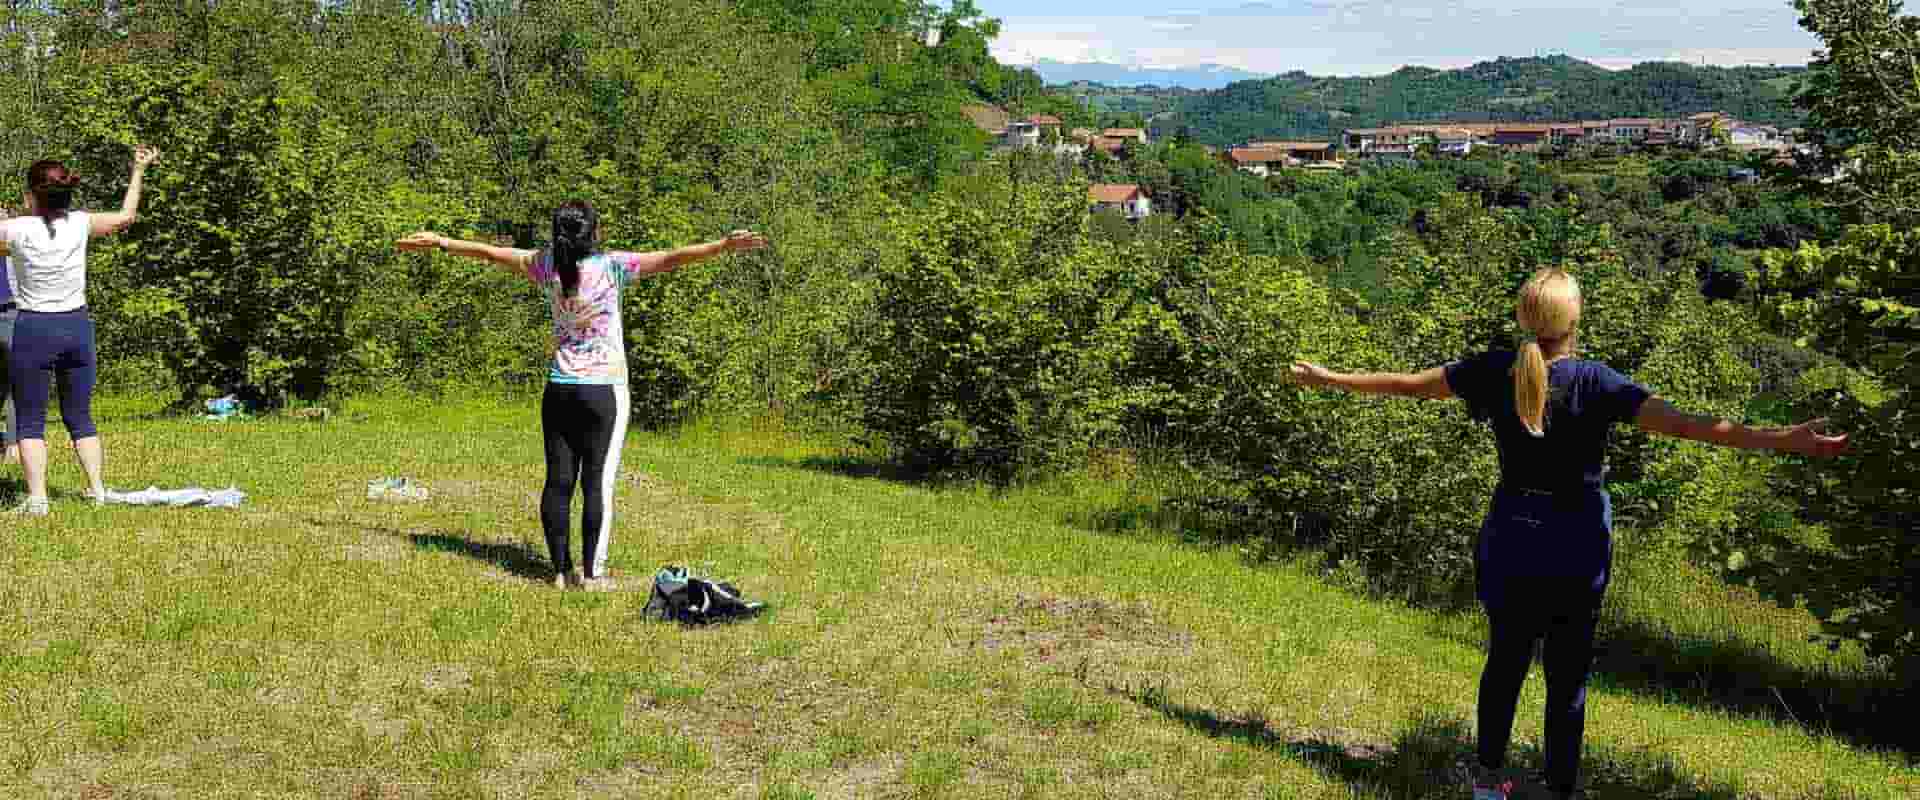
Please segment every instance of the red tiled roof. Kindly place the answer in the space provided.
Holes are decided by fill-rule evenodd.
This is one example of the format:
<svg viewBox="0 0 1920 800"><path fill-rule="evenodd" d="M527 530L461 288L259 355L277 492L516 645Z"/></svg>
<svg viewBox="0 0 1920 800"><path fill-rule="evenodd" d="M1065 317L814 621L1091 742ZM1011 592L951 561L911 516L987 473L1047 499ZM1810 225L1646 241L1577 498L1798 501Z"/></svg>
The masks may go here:
<svg viewBox="0 0 1920 800"><path fill-rule="evenodd" d="M1137 195L1141 193L1141 189L1138 185L1130 184L1096 184L1089 187L1089 199L1095 203L1122 204L1129 202Z"/></svg>
<svg viewBox="0 0 1920 800"><path fill-rule="evenodd" d="M1285 151L1319 151L1328 149L1333 146L1330 142L1307 141L1257 141L1248 143L1246 149L1261 149Z"/></svg>
<svg viewBox="0 0 1920 800"><path fill-rule="evenodd" d="M1229 156L1235 163L1242 164L1267 163L1282 161L1288 157L1284 150L1264 147L1243 147L1229 149Z"/></svg>
<svg viewBox="0 0 1920 800"><path fill-rule="evenodd" d="M1029 122L1038 125L1059 125L1063 124L1061 119L1052 115L1033 115L1026 120Z"/></svg>
<svg viewBox="0 0 1920 800"><path fill-rule="evenodd" d="M1109 137L1124 138L1138 138L1144 136L1145 133L1143 129L1122 128L1105 129L1102 134Z"/></svg>

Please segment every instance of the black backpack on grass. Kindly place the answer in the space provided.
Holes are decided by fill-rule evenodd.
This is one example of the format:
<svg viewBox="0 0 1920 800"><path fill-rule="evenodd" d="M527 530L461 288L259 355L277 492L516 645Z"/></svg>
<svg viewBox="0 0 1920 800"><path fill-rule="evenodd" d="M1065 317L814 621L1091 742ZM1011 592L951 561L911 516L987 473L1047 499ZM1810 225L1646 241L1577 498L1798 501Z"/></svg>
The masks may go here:
<svg viewBox="0 0 1920 800"><path fill-rule="evenodd" d="M765 608L765 603L746 601L731 584L713 581L694 575L682 566L666 566L656 574L651 594L643 612L647 617L690 625L745 619L757 614Z"/></svg>

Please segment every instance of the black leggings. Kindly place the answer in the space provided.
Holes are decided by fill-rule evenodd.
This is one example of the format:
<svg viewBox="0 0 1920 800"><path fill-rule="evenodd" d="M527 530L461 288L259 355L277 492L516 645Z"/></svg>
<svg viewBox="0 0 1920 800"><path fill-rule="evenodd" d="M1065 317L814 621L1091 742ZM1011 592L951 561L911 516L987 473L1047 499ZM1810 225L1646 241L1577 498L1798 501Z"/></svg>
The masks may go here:
<svg viewBox="0 0 1920 800"><path fill-rule="evenodd" d="M588 578L604 576L612 528L612 504L629 409L628 390L624 384L616 385L548 383L543 397L542 414L547 475L542 495L540 515L552 562L557 572L571 572L569 505L577 482L582 490L583 574Z"/></svg>
<svg viewBox="0 0 1920 800"><path fill-rule="evenodd" d="M79 440L98 435L90 411L96 376L94 325L85 307L69 312L19 312L15 321L8 361L7 377L16 407L17 430L12 432L16 440L43 439L52 380L58 378L62 419L72 439Z"/></svg>
<svg viewBox="0 0 1920 800"><path fill-rule="evenodd" d="M1488 656L1479 686L1478 707L1479 761L1487 768L1503 767L1519 693L1532 660L1534 641L1544 639L1543 660L1547 687L1544 712L1546 783L1555 791L1572 791L1578 778L1584 728L1585 699L1601 596L1582 587L1569 591L1562 580L1558 586L1541 580L1536 585L1511 591L1508 602L1487 606L1490 628Z"/></svg>

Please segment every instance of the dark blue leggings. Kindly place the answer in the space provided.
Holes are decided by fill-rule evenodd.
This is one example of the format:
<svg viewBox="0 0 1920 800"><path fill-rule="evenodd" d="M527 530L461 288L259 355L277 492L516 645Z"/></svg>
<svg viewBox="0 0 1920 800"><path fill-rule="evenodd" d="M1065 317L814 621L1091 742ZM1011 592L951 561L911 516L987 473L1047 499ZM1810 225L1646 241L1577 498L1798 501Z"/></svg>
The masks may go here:
<svg viewBox="0 0 1920 800"><path fill-rule="evenodd" d="M1544 713L1546 782L1551 790L1572 792L1578 777L1584 729L1586 687L1591 665L1601 595L1580 588L1570 591L1562 580L1557 587L1544 580L1534 587L1509 586L1509 601L1487 607L1490 630L1488 656L1478 690L1478 743L1480 764L1493 769L1504 766L1519 694L1531 663L1535 642L1544 639L1542 657L1547 686Z"/></svg>
<svg viewBox="0 0 1920 800"><path fill-rule="evenodd" d="M15 322L11 347L8 353L8 381L16 406L17 440L44 439L48 403L52 382L58 380L62 417L72 439L78 440L98 435L91 413L91 402L96 380L96 360L93 323L85 307L69 312L46 312L20 311Z"/></svg>

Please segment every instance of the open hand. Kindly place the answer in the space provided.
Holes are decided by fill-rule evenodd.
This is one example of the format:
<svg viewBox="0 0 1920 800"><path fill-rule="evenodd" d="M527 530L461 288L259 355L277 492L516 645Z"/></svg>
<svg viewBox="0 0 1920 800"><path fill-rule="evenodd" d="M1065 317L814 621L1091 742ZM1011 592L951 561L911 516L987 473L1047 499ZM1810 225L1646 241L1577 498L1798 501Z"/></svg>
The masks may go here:
<svg viewBox="0 0 1920 800"><path fill-rule="evenodd" d="M145 145L139 145L134 148L134 164L138 167L145 167L156 161L159 156L159 151L151 146Z"/></svg>
<svg viewBox="0 0 1920 800"><path fill-rule="evenodd" d="M1790 429L1787 440L1782 449L1813 457L1824 458L1836 457L1845 453L1848 446L1848 436L1844 434L1835 436L1823 433L1827 423L1826 419L1822 418L1803 423Z"/></svg>
<svg viewBox="0 0 1920 800"><path fill-rule="evenodd" d="M730 251L736 251L760 249L768 245L768 239L763 235L747 230L736 230L729 234L724 240L726 248Z"/></svg>
<svg viewBox="0 0 1920 800"><path fill-rule="evenodd" d="M1324 368L1307 361L1297 361L1290 370L1290 376L1294 383L1306 386L1323 386L1330 385L1332 373Z"/></svg>
<svg viewBox="0 0 1920 800"><path fill-rule="evenodd" d="M436 233L423 231L414 233L396 241L396 248L402 251L417 251L441 249L446 238Z"/></svg>

